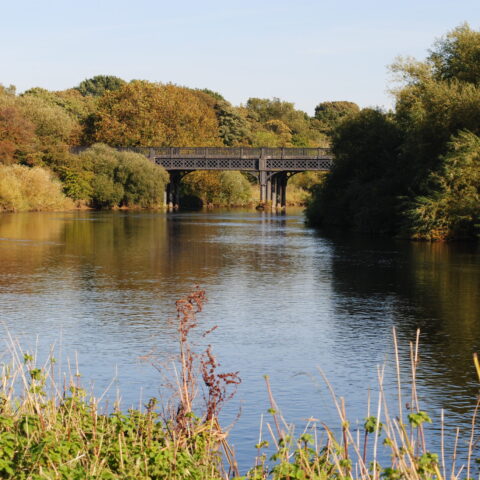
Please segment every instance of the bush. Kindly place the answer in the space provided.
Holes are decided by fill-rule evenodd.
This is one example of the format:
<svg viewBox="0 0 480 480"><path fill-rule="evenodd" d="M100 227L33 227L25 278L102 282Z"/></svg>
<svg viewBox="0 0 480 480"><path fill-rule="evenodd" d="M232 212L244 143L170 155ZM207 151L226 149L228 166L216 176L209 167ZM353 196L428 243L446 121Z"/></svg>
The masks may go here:
<svg viewBox="0 0 480 480"><path fill-rule="evenodd" d="M238 171L195 171L186 176L183 180L184 193L187 195L192 195L201 199L204 204L225 205L245 205L252 201L251 192L251 186L247 179Z"/></svg>
<svg viewBox="0 0 480 480"><path fill-rule="evenodd" d="M125 206L155 207L163 203L163 194L168 178L166 171L161 167L154 164L143 155L131 152L120 152L103 144L96 144L79 155L77 163L66 166L63 178L65 182L68 178L68 191L80 195L88 196L90 198L80 197L90 202L94 208L109 208ZM86 186L90 181L90 189Z"/></svg>
<svg viewBox="0 0 480 480"><path fill-rule="evenodd" d="M63 210L73 208L73 202L62 193L62 188L61 183L53 179L51 174L48 170L38 167L31 168L18 165L6 166L0 165L0 211L44 211Z"/></svg>

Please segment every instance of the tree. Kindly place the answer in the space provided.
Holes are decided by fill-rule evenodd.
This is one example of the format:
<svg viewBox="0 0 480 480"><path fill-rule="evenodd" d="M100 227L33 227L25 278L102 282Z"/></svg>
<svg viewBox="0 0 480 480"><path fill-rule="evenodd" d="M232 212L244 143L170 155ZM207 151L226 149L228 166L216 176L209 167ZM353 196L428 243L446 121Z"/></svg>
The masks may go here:
<svg viewBox="0 0 480 480"><path fill-rule="evenodd" d="M480 84L480 32L472 30L468 24L464 23L451 31L445 36L436 42L428 58L428 62L432 65L434 76L437 80L450 80L455 79L462 82L467 82L479 86Z"/></svg>
<svg viewBox="0 0 480 480"><path fill-rule="evenodd" d="M33 156L37 140L35 134L35 126L23 113L16 103L15 97L0 94L0 163L6 164L10 164L18 162L28 162Z"/></svg>
<svg viewBox="0 0 480 480"><path fill-rule="evenodd" d="M480 68L475 60L480 54L480 32L474 32L465 24L450 32L442 39L436 42L433 49L425 62L419 62L413 59L399 59L390 67L401 82L400 87L394 90L396 97L396 117L405 134L404 158L413 164L416 171L413 187L417 194L424 194L425 181L429 174L441 166L440 157L446 154L450 140L462 130L467 130L480 135L480 90L478 83Z"/></svg>
<svg viewBox="0 0 480 480"><path fill-rule="evenodd" d="M451 238L463 238L474 237L477 232L475 226L480 224L480 137L464 130L449 143L449 151L441 160L442 164L437 172L432 172L428 179L430 190L428 194L416 197L409 205L405 215L408 221L409 234L414 238L426 240L443 240Z"/></svg>
<svg viewBox="0 0 480 480"><path fill-rule="evenodd" d="M269 141L270 145L265 144L260 146L275 146L285 144L285 138L280 138L275 141L272 140L271 135L266 135L264 131L271 132L274 131L268 127L267 122L274 121L281 121L290 129L291 137L290 143L294 146L305 147L319 146L324 144L324 138L322 133L315 129L311 122L310 118L304 111L296 110L293 103L283 101L278 98L269 99L251 98L247 101L246 108L247 118L250 122L254 145L258 145L258 139L264 138Z"/></svg>
<svg viewBox="0 0 480 480"><path fill-rule="evenodd" d="M329 102L322 102L315 107L315 119L319 121L320 123L319 127L326 133L331 134L334 129L338 126L343 119L350 115L358 113L360 110L357 104L347 101L331 101Z"/></svg>
<svg viewBox="0 0 480 480"><path fill-rule="evenodd" d="M408 182L408 173L400 160L399 153L402 137L393 115L370 109L363 109L356 115L349 116L334 131L333 144L335 162L332 170L322 185L314 190L312 200L307 209L307 218L312 225L335 225L367 232L396 233L400 222L399 197L405 194Z"/></svg>
<svg viewBox="0 0 480 480"><path fill-rule="evenodd" d="M169 176L164 169L154 164L142 155L131 152L120 152L105 145L96 144L78 155L73 162L66 163L62 171L62 179L68 188L65 192L76 199L81 199L86 201L96 208L111 208L121 206L155 207L163 203L163 193Z"/></svg>
<svg viewBox="0 0 480 480"><path fill-rule="evenodd" d="M44 153L59 148L67 148L78 143L81 132L81 127L77 120L70 115L61 107L55 104L51 103L47 100L36 95L22 95L17 100L17 104L27 119L35 125L35 133L39 141L39 147Z"/></svg>
<svg viewBox="0 0 480 480"><path fill-rule="evenodd" d="M251 199L251 188L249 183L243 175L237 171L195 171L185 176L182 182L185 195L198 197L202 200L203 204L228 205L240 205L248 203Z"/></svg>
<svg viewBox="0 0 480 480"><path fill-rule="evenodd" d="M164 85L141 81L134 81L121 87L120 89L106 93L100 100L95 125L95 140L112 145L135 146L212 146L221 144L218 134L218 124L214 109L195 92L187 88L170 85Z"/></svg>
<svg viewBox="0 0 480 480"><path fill-rule="evenodd" d="M69 89L62 91L49 91L43 88L35 87L24 92L21 96L30 96L39 98L52 105L60 107L77 121L81 123L85 122L88 116L94 113L96 108L96 104L95 99L91 96L83 96L77 89Z"/></svg>
<svg viewBox="0 0 480 480"><path fill-rule="evenodd" d="M75 88L84 96L90 96L99 97L103 96L106 92L111 91L117 90L127 83L120 78L115 76L109 75L98 75L83 81Z"/></svg>

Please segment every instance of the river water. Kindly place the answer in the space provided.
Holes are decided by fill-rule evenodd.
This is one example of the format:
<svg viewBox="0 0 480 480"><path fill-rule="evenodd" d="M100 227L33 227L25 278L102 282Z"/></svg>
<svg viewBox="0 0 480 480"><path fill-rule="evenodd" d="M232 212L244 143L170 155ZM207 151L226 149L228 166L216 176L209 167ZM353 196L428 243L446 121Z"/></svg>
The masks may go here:
<svg viewBox="0 0 480 480"><path fill-rule="evenodd" d="M343 235L324 235L305 227L301 210L292 209L284 215L242 210L185 213L117 212L30 213L0 215L0 317L3 339L14 335L26 350L37 349L42 359L54 343L65 368L67 353L73 359L76 351L84 383L98 394L112 384L107 396L120 395L124 408L145 403L149 397L161 395L164 375L151 365L166 369L177 349L175 301L197 285L205 289L209 300L199 318L203 329L219 326L204 342L211 343L223 371L239 371L242 382L233 400L227 404L221 417L225 425L235 422L230 436L243 470L252 463L262 415L269 406L263 375L269 374L275 398L286 419L300 427L312 416L336 429L340 423L318 368L323 370L339 395L344 396L352 425L361 425L366 414L368 391L377 392L377 366L386 362L386 391L394 392L392 326L397 328L404 381L408 382L408 344L421 328L421 358L418 375L419 394L424 407L435 420L445 408L449 441L456 426L467 430L478 390L471 354L480 349L480 250L478 245L414 243ZM435 427L431 439L438 444Z"/></svg>

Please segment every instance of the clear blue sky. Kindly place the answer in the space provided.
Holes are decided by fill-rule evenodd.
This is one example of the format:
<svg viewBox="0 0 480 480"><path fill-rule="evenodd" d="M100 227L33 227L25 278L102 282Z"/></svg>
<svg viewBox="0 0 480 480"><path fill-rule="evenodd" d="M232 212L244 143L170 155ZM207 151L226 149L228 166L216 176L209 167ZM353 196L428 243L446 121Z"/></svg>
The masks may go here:
<svg viewBox="0 0 480 480"><path fill-rule="evenodd" d="M387 67L397 55L410 55L423 59L434 40L464 21L477 30L480 25L480 0L362 0L290 0L197 1L129 0L52 0L8 1L4 0L0 10L0 83L17 85L18 92L36 86L52 89L65 89L76 85L82 80L98 74L113 74L128 80L136 78L216 90L237 106L251 97L279 97L312 114L316 103L329 100L351 100L362 106L392 106L392 100L387 91L389 76Z"/></svg>

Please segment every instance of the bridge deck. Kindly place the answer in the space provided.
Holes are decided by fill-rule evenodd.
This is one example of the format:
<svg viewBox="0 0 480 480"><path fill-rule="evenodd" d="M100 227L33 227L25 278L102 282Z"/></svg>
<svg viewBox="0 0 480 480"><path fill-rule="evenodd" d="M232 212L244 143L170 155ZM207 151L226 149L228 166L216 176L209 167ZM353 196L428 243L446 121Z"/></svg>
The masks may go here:
<svg viewBox="0 0 480 480"><path fill-rule="evenodd" d="M333 157L329 148L281 148L223 147L123 147L118 149L138 152L148 156L151 160L169 170L222 170L267 171L294 171L317 170L330 170L333 162Z"/></svg>

